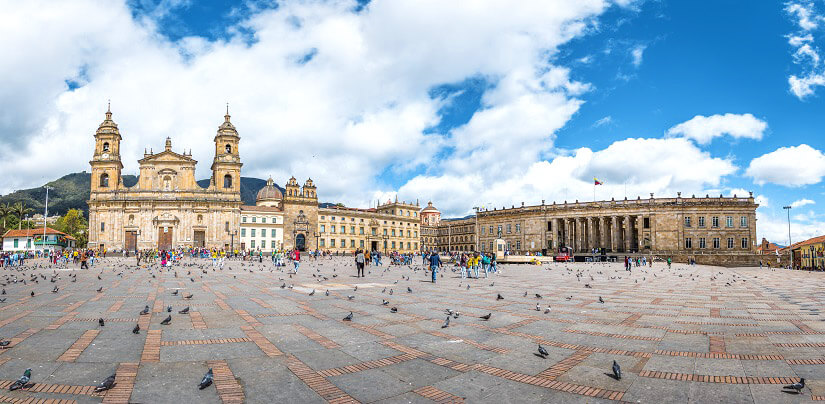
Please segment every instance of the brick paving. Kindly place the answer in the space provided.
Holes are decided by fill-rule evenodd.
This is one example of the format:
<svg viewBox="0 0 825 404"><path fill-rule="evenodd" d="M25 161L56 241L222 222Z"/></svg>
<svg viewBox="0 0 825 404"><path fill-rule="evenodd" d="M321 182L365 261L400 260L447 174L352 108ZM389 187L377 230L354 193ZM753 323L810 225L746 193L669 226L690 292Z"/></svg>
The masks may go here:
<svg viewBox="0 0 825 404"><path fill-rule="evenodd" d="M229 260L221 271L211 268L211 261L190 259L171 269L134 268L133 260L107 257L90 270L57 269L58 281L31 282L31 273L51 275L49 267L4 271L7 302L0 304L0 337L11 343L0 351L0 389L6 389L28 367L33 368L32 382L22 390L0 392L0 402L227 402L453 402L801 402L825 400L825 324L820 312L823 273L676 265L623 271L620 264L566 264L505 266L488 279L462 279L448 268L435 286L419 267L369 267L367 278L355 278L351 258L305 260L298 275L272 265ZM116 371L117 386L104 394L93 394L94 386ZM808 384L799 395L782 392L782 386L796 381L804 376ZM215 374L214 385L199 391L197 383L210 366ZM616 380L610 376L613 359L622 365L624 378ZM447 308L459 313L443 329ZM546 359L536 355L538 343L548 350ZM152 309L149 315L138 315L146 304ZM171 313L172 324L159 325ZM352 311L353 321L342 321ZM177 313L189 305L189 314ZM478 318L491 312L489 321ZM136 323L141 333L130 332ZM55 284L61 292L50 293Z"/></svg>

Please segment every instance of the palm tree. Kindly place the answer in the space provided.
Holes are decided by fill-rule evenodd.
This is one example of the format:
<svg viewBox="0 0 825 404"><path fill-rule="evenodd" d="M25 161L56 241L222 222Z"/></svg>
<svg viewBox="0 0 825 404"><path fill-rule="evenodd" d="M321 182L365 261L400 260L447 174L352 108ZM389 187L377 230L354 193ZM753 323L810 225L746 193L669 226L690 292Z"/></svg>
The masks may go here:
<svg viewBox="0 0 825 404"><path fill-rule="evenodd" d="M7 203L2 203L4 204L0 204L0 217L2 217L3 224L2 228L5 232L6 226L6 220L7 216L11 215L13 211L12 210L12 206Z"/></svg>
<svg viewBox="0 0 825 404"><path fill-rule="evenodd" d="M19 231L22 227L22 223L24 216L33 211L32 209L27 207L21 202L17 202L12 208L13 214L17 216L19 220L18 229Z"/></svg>

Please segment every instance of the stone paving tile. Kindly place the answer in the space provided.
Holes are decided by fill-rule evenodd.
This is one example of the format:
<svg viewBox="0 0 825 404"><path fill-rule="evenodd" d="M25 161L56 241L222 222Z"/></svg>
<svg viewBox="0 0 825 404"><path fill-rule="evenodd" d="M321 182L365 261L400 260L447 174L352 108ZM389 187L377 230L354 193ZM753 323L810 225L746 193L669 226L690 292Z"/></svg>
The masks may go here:
<svg viewBox="0 0 825 404"><path fill-rule="evenodd" d="M351 277L348 258L304 262L301 274L291 276L269 264L229 261L223 271L212 271L207 261L184 260L194 266L136 271L119 265L131 261L107 257L91 271L79 271L76 284L60 279L61 294L50 294L51 284L7 287L9 302L0 307L0 336L13 340L9 348L0 349L0 386L13 381L29 366L39 387L5 394L12 399L50 398L89 402L168 402L170 397L182 402L353 402L596 402L614 400L638 402L798 402L825 397L825 324L814 310L825 300L802 286L819 282L820 273L675 266L670 271L662 267L625 274L614 264L560 264L541 267L504 265L491 279L466 280L449 271L434 287L421 271L395 267L385 272L374 267L366 279ZM120 386L105 396L46 392L76 386L90 388L117 368ZM798 396L781 392L781 385L806 377L809 386ZM215 385L200 391L196 386L209 365L217 369ZM624 377L617 381L607 375L614 358L622 365ZM319 284L311 275L318 269L329 276L332 267L339 276ZM460 311L462 315L442 330L446 308ZM591 290L575 279L575 270L593 277ZM159 325L167 315L165 306L173 306L172 325ZM550 352L545 360L534 355L539 342ZM726 288L733 275L748 280ZM177 310L190 305L190 315L177 314ZM355 314L352 323L341 319L351 311ZM147 303L153 314L138 314ZM141 325L141 334L130 333L136 323ZM106 318L106 327L97 326L98 317ZM550 313L534 310L537 302ZM477 317L492 312L489 322ZM315 287L315 297L306 292Z"/></svg>

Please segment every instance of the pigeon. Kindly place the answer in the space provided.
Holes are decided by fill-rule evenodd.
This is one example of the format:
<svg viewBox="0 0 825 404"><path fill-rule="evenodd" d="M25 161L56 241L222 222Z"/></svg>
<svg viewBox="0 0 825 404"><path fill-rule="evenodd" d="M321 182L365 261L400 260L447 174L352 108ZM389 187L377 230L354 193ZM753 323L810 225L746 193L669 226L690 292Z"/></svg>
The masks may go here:
<svg viewBox="0 0 825 404"><path fill-rule="evenodd" d="M96 392L102 392L108 390L109 390L116 385L115 380L116 374L112 374L112 375L108 377L102 382L93 390Z"/></svg>
<svg viewBox="0 0 825 404"><path fill-rule="evenodd" d="M601 296L599 296L598 301L603 304L604 302L604 301Z"/></svg>
<svg viewBox="0 0 825 404"><path fill-rule="evenodd" d="M390 289L389 294L389 295L393 295L393 289Z"/></svg>
<svg viewBox="0 0 825 404"><path fill-rule="evenodd" d="M358 287L357 284L354 288L354 291L357 291Z"/></svg>
<svg viewBox="0 0 825 404"><path fill-rule="evenodd" d="M353 300L355 296L351 295L349 295L347 296L348 300Z"/></svg>
<svg viewBox="0 0 825 404"><path fill-rule="evenodd" d="M497 300L502 300L504 299L501 294L497 294Z"/></svg>
<svg viewBox="0 0 825 404"><path fill-rule="evenodd" d="M144 309L140 312L140 315L145 315L149 314L150 309L148 305L146 305Z"/></svg>
<svg viewBox="0 0 825 404"><path fill-rule="evenodd" d="M170 313L172 312L172 306L167 306L167 312Z"/></svg>
<svg viewBox="0 0 825 404"><path fill-rule="evenodd" d="M486 321L490 319L491 317L491 313L487 313L489 314L480 317L481 319Z"/></svg>
<svg viewBox="0 0 825 404"><path fill-rule="evenodd" d="M805 386L805 378L801 378L800 381L790 385L783 386L783 389L790 389L795 390L798 395Z"/></svg>
<svg viewBox="0 0 825 404"><path fill-rule="evenodd" d="M541 295L537 293L536 292L535 297L538 299L542 299L542 295Z"/></svg>
<svg viewBox="0 0 825 404"><path fill-rule="evenodd" d="M55 286L52 291L52 293L57 293L59 289L57 288L59 287Z"/></svg>
<svg viewBox="0 0 825 404"><path fill-rule="evenodd" d="M0 342L0 347L7 347L10 343L12 341L8 340L3 340L1 341Z"/></svg>
<svg viewBox="0 0 825 404"><path fill-rule="evenodd" d="M468 284L466 288L468 291L470 289L470 285Z"/></svg>
<svg viewBox="0 0 825 404"><path fill-rule="evenodd" d="M30 380L31 376L31 369L29 368L30 369L26 369L23 375L9 387L9 390L12 391L22 388L26 386Z"/></svg>
<svg viewBox="0 0 825 404"><path fill-rule="evenodd" d="M102 285L101 287L97 289L97 291L98 293L102 292L103 288Z"/></svg>
<svg viewBox="0 0 825 404"><path fill-rule="evenodd" d="M189 306L188 306L183 309L179 311L179 314L187 314L189 312L190 308Z"/></svg>
<svg viewBox="0 0 825 404"><path fill-rule="evenodd" d="M105 322L103 318L99 318L98 322L100 327L105 326Z"/></svg>
<svg viewBox="0 0 825 404"><path fill-rule="evenodd" d="M174 290L172 293L173 297L174 296L178 295L179 291L180 290Z"/></svg>
<svg viewBox="0 0 825 404"><path fill-rule="evenodd" d="M139 324L136 324L132 331L133 334L139 334L140 332L140 328Z"/></svg>
<svg viewBox="0 0 825 404"><path fill-rule="evenodd" d="M159 324L163 325L167 325L170 324L172 319L171 315L170 315Z"/></svg>
<svg viewBox="0 0 825 404"><path fill-rule="evenodd" d="M193 294L191 293L183 297L186 299L191 299L193 296Z"/></svg>
<svg viewBox="0 0 825 404"><path fill-rule="evenodd" d="M309 294L309 296L313 296L315 293L315 289L313 289Z"/></svg>
<svg viewBox="0 0 825 404"><path fill-rule="evenodd" d="M546 359L549 354L544 347L539 344L538 347L538 355L545 359Z"/></svg>
<svg viewBox="0 0 825 404"><path fill-rule="evenodd" d="M347 316L343 318L343 321L351 321L353 317L353 313L351 311Z"/></svg>
<svg viewBox="0 0 825 404"><path fill-rule="evenodd" d="M325 292L325 296L329 296L330 295L329 290L326 290Z"/></svg>
<svg viewBox="0 0 825 404"><path fill-rule="evenodd" d="M612 369L614 377L617 380L621 380L622 376L621 368L619 364L614 360L613 362Z"/></svg>
<svg viewBox="0 0 825 404"><path fill-rule="evenodd" d="M441 327L442 328L447 328L449 326L450 320L451 317L448 315L444 323Z"/></svg>
<svg viewBox="0 0 825 404"><path fill-rule="evenodd" d="M33 297L34 297L35 294L34 291L31 291L30 296Z"/></svg>
<svg viewBox="0 0 825 404"><path fill-rule="evenodd" d="M413 292L411 288L409 287L407 287L407 291L408 293L412 293Z"/></svg>
<svg viewBox="0 0 825 404"><path fill-rule="evenodd" d="M389 302L383 299L382 300L382 305L388 305L389 303Z"/></svg>
<svg viewBox="0 0 825 404"><path fill-rule="evenodd" d="M539 303L536 303L536 311L541 311Z"/></svg>
<svg viewBox="0 0 825 404"><path fill-rule="evenodd" d="M527 290L526 292L525 290L523 297L526 297L528 294Z"/></svg>
<svg viewBox="0 0 825 404"><path fill-rule="evenodd" d="M285 283L281 283L283 284L279 287L282 289L283 289L287 286L286 285Z"/></svg>
<svg viewBox="0 0 825 404"><path fill-rule="evenodd" d="M207 372L204 376L199 384L199 389L203 390L204 389L212 384L213 380L213 372L212 368L209 368Z"/></svg>
<svg viewBox="0 0 825 404"><path fill-rule="evenodd" d="M5 295L6 295L6 290L3 288L1 293L0 294Z"/></svg>
<svg viewBox="0 0 825 404"><path fill-rule="evenodd" d="M390 311L392 312L390 313L397 313L398 310L397 307L392 307Z"/></svg>
<svg viewBox="0 0 825 404"><path fill-rule="evenodd" d="M547 307L544 312L544 314L548 314L551 310L551 308L549 307Z"/></svg>

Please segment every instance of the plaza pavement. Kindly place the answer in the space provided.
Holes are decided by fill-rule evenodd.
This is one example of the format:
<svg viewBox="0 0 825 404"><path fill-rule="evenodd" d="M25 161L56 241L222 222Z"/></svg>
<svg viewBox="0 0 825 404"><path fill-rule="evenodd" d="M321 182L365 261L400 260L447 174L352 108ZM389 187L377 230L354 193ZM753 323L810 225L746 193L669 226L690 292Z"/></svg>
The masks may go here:
<svg viewBox="0 0 825 404"><path fill-rule="evenodd" d="M304 261L297 277L269 264L230 261L218 272L205 260L187 260L170 270L134 269L134 259L107 258L88 271L58 270L55 283L48 281L54 269L2 270L0 279L30 279L31 273L44 274L37 283L9 283L0 310L0 337L12 340L0 353L0 402L216 403L221 402L281 403L362 402L402 403L451 402L490 403L577 402L767 403L804 402L825 399L825 325L820 310L823 274L784 270L732 269L674 264L669 271L664 264L627 273L617 264L506 265L489 279L466 280L447 270L434 286L418 267L370 267L367 278L355 278L351 257ZM32 369L31 384L23 390L7 391L27 367ZM92 387L116 371L116 388L96 395ZM806 377L807 385L799 395L782 391L782 386ZM210 366L215 374L215 384L201 391L196 387ZM613 359L622 366L624 377L618 381L609 376ZM448 308L461 313L442 329ZM172 323L166 326L158 324L167 316L167 306L172 306ZM539 343L550 353L545 359L535 355ZM152 314L138 315L147 304ZM341 321L351 311L353 321ZM489 322L478 318L491 312ZM177 314L188 305L190 314ZM140 335L130 332L139 323Z"/></svg>

